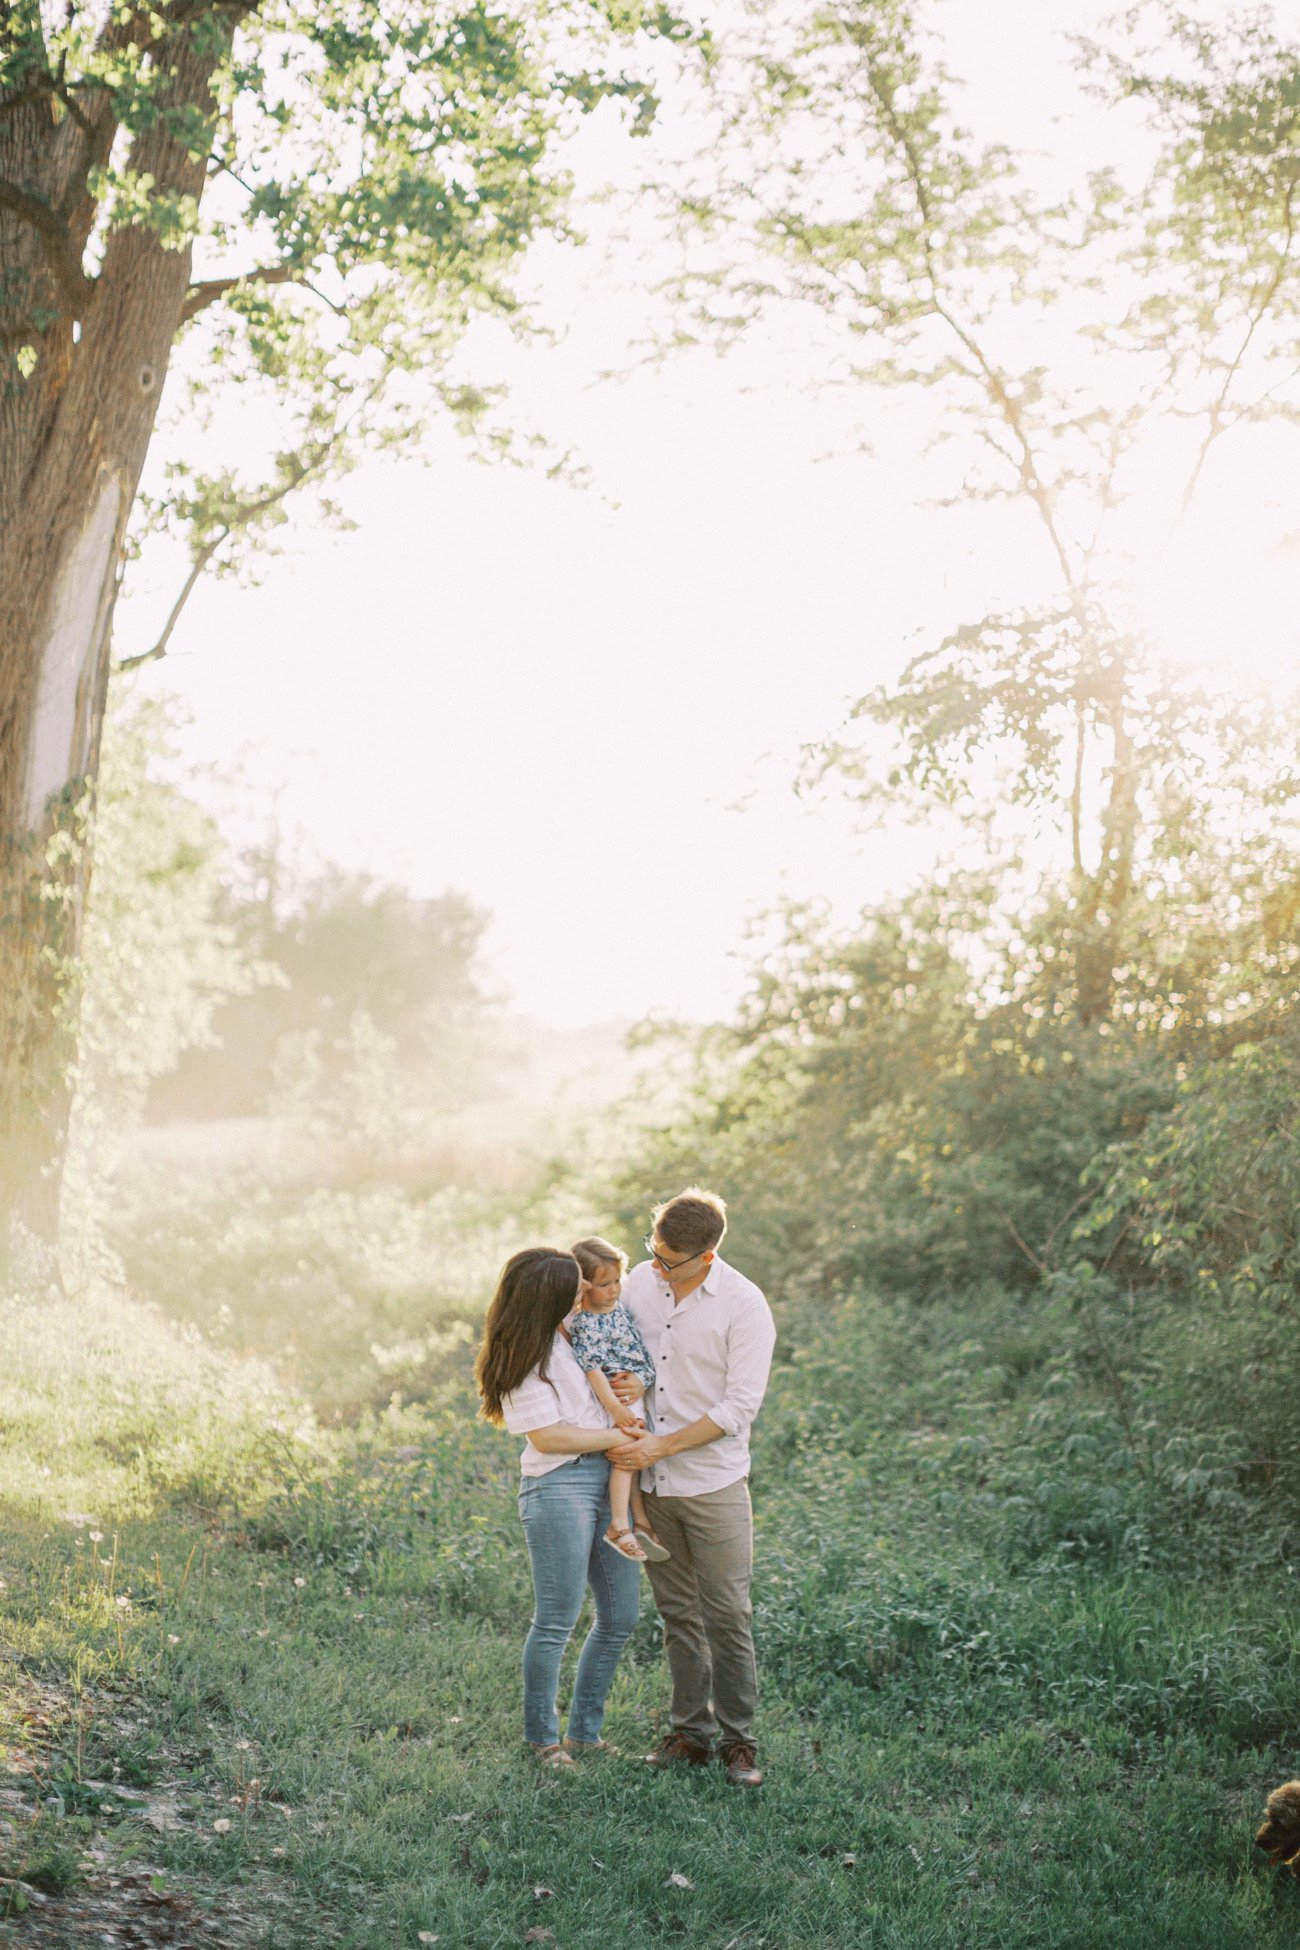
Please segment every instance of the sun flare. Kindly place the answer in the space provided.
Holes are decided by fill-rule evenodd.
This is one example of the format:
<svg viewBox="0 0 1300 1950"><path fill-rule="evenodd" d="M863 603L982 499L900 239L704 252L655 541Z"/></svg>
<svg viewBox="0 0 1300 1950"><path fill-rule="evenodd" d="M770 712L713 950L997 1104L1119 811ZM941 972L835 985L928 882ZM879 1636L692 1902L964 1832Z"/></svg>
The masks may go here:
<svg viewBox="0 0 1300 1950"><path fill-rule="evenodd" d="M1300 686L1300 526L1284 495L1285 477L1270 466L1269 441L1262 437L1216 459L1190 507L1179 518L1177 489L1172 467L1163 468L1165 493L1150 496L1151 516L1141 513L1139 538L1124 578L1136 621L1165 661L1201 672L1218 684L1285 695Z"/></svg>

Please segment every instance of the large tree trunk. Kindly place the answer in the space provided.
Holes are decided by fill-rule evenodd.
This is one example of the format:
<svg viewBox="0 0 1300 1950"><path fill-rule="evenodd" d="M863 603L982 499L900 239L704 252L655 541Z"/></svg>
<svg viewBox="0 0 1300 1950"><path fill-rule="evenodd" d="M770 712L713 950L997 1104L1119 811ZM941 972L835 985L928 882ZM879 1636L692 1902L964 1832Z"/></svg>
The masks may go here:
<svg viewBox="0 0 1300 1950"><path fill-rule="evenodd" d="M80 263L97 216L86 177L108 154L115 132L108 95L87 95L71 114L51 97L11 105L0 117L0 901L0 1255L12 1240L13 1222L54 1248L75 1029L77 956L89 869L89 820L107 683L110 632L124 539L190 277L189 249L165 249L155 231L139 223L110 232L97 278L85 280ZM152 46L148 56L169 76L167 105L212 114L211 80L220 49L212 15ZM153 177L156 195L202 196L207 162L173 137L162 118L134 139L129 166Z"/></svg>

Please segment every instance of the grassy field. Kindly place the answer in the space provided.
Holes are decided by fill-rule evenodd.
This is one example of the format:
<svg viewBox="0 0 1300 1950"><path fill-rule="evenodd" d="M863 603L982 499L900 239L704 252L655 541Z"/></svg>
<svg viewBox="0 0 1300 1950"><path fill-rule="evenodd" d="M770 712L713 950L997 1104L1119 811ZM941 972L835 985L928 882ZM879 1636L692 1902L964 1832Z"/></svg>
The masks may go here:
<svg viewBox="0 0 1300 1950"><path fill-rule="evenodd" d="M520 1752L517 1659L530 1601L513 1500L514 1444L469 1419L463 1345L449 1344L426 1400L326 1429L265 1365L240 1360L115 1289L75 1302L3 1302L0 1480L4 1501L0 1912L13 1942L264 1945L266 1950L551 1944L562 1950L686 1941L705 1949L1111 1950L1117 1936L1156 1950L1281 1950L1300 1924L1300 1886L1273 1875L1250 1842L1266 1789L1294 1771L1300 1689L1294 1580L1263 1517L1231 1515L1232 1544L1210 1551L1205 1504L1175 1508L1176 1484L1115 1462L1103 1416L1067 1399L1055 1424L1027 1426L975 1339L937 1368L913 1351L915 1396L888 1415L871 1406L898 1354L883 1324L875 1380L837 1402L810 1362L778 1378L755 1468L765 1788L754 1796L727 1791L717 1770L660 1780L638 1762L660 1727L667 1694L650 1599L613 1691L607 1731L623 1752L560 1777L538 1775Z"/></svg>

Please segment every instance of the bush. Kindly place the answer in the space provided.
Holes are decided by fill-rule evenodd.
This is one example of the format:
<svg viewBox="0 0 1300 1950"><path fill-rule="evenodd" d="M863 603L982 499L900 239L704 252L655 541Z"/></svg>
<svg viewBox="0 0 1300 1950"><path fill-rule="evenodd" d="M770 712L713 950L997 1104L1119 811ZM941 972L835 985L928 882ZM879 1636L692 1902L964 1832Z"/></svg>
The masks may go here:
<svg viewBox="0 0 1300 1950"><path fill-rule="evenodd" d="M369 1423L329 1465L290 1455L264 1508L248 1528L253 1544L305 1565L333 1567L352 1583L391 1593L416 1593L440 1615L477 1617L512 1624L527 1620L531 1590L514 1507L518 1464L515 1446L481 1425L469 1421L461 1410L410 1410Z"/></svg>

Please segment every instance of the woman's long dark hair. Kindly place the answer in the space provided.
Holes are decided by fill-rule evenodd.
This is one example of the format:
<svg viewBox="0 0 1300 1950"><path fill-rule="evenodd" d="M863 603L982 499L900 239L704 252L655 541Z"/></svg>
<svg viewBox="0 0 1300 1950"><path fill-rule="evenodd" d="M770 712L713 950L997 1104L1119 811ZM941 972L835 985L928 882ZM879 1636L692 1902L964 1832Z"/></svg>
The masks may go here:
<svg viewBox="0 0 1300 1950"><path fill-rule="evenodd" d="M493 1423L502 1424L502 1400L536 1368L542 1379L550 1379L547 1373L555 1332L576 1301L582 1275L572 1253L537 1246L515 1253L503 1268L488 1314L475 1368L484 1418Z"/></svg>

